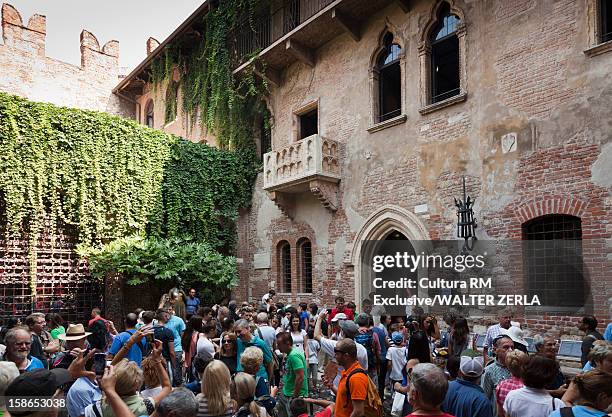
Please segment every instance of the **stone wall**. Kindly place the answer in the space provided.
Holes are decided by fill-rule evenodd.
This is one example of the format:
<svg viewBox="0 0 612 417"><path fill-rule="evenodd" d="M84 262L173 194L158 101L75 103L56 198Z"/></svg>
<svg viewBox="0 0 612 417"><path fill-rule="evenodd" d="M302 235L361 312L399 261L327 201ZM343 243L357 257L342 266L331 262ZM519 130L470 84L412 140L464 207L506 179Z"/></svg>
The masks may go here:
<svg viewBox="0 0 612 417"><path fill-rule="evenodd" d="M135 117L133 104L121 99L111 92L119 81L119 42L112 40L101 46L95 36L86 30L82 31L80 37L81 65L77 66L46 56L45 52L46 32L46 17L38 14L33 15L26 24L17 9L5 2L2 6L1 26L3 42L0 46L0 90L27 98L34 101L49 102L55 105L102 111L131 118Z"/></svg>
<svg viewBox="0 0 612 417"><path fill-rule="evenodd" d="M571 214L581 218L585 252L593 302L588 312L594 313L602 324L608 322L608 300L612 295L610 248L612 208L611 186L612 158L612 116L609 111L612 105L612 52L592 57L584 53L592 37L587 0L534 1L516 0L450 1L454 10L460 10L465 17L466 43L466 83L462 87L468 96L464 101L424 114L419 97L425 86L420 74L418 49L424 28L430 26L432 8L440 2L429 0L414 1L406 14L394 3L361 24L361 38L358 43L346 33L317 49L314 68L298 61L282 71L283 83L272 91L270 105L274 116L273 149L295 142L295 111L310 102L319 102L319 134L346 145L338 196L339 206L336 212L326 209L307 191L296 198L294 220L289 219L270 199L258 180L252 207L240 217L239 250L242 284L236 291L237 298L259 299L269 288L279 288L280 278L275 245L282 239L293 243L303 236L312 237L314 264L313 294L298 294L296 283L291 293L280 294L279 299L292 302L303 300L331 306L335 294L357 301L359 274L354 255L363 231L379 220L392 224L390 213L406 212L407 230L425 231L427 239L454 239L456 216L453 198L461 194L461 176L466 176L468 193L475 198L479 239L522 239L521 224L545 214ZM370 70L383 31L391 31L402 48L402 81L405 122L370 133L372 106ZM553 330L560 334L572 333L577 317L529 312L527 318L518 313L531 330ZM502 150L502 136L516 134L517 147L510 151ZM409 238L417 239L421 236L415 231Z"/></svg>

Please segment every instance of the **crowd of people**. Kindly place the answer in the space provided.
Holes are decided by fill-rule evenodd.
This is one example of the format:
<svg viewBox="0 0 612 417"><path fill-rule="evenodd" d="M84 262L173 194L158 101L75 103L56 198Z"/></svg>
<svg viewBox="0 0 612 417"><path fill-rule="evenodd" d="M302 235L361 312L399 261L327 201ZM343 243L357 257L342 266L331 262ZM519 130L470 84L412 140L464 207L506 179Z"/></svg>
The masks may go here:
<svg viewBox="0 0 612 417"><path fill-rule="evenodd" d="M487 328L482 353L478 349L467 318L447 313L442 320L415 307L409 316L389 316L364 299L361 310L337 296L334 308L319 308L316 304L303 302L293 306L278 302L272 289L256 303L230 301L225 305L204 305L193 288L186 295L175 290L161 300L157 310L137 310L126 315L121 326L116 326L95 308L87 321L66 324L58 314L32 313L24 321L12 320L0 329L0 415L36 417L64 415L71 417L208 417L212 416L237 417L379 417L386 416L525 417L612 416L612 324L608 324L603 335L597 331L598 323L594 316L585 316L578 325L585 334L582 344L582 370L570 379L560 369L557 340L549 334L534 335L535 352L528 351L522 328L507 310L499 313L499 322ZM65 407L49 407L39 410L13 403L12 398L65 398Z"/></svg>

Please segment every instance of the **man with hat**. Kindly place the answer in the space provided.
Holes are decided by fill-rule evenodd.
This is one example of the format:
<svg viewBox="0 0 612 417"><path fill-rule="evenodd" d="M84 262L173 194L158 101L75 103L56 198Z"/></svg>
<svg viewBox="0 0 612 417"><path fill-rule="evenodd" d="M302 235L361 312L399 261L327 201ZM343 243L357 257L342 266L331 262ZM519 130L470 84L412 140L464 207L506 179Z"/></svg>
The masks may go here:
<svg viewBox="0 0 612 417"><path fill-rule="evenodd" d="M493 409L483 390L479 385L481 376L484 371L483 361L483 357L476 357L462 356L460 360L460 365L458 379L450 382L441 410L456 417L493 417Z"/></svg>
<svg viewBox="0 0 612 417"><path fill-rule="evenodd" d="M64 369L55 369L51 370L41 369L36 370L22 374L11 382L4 394L7 399L7 409L11 416L17 416L33 414L33 410L29 408L28 409L12 408L10 399L22 398L27 397L33 398L52 397L58 394L61 386L72 381L72 377L69 371ZM57 417L59 408L53 407L50 412L45 414L49 417Z"/></svg>
<svg viewBox="0 0 612 417"><path fill-rule="evenodd" d="M327 355L332 362L336 362L335 357L335 349L338 341L327 338L322 335L321 324L327 317L327 311L322 311L319 315L315 324L314 337L321 345L321 351ZM345 338L353 340L358 333L359 327L352 320L342 320L340 326L340 332L339 339L341 340ZM366 348L360 344L356 344L357 354L357 359L361 367L368 370L368 357ZM336 388L340 379L342 368L338 367L336 376L334 379L333 384Z"/></svg>
<svg viewBox="0 0 612 417"><path fill-rule="evenodd" d="M58 354L52 364L51 368L60 368L67 369L73 361L79 354L87 349L88 345L87 338L92 332L85 332L83 324L70 324L66 332L57 336L58 338L65 341L64 351Z"/></svg>
<svg viewBox="0 0 612 417"><path fill-rule="evenodd" d="M329 331L329 338L333 340L339 340L340 330L340 326L343 321L347 320L347 315L343 313L339 313L334 316L330 323L331 325L328 331Z"/></svg>

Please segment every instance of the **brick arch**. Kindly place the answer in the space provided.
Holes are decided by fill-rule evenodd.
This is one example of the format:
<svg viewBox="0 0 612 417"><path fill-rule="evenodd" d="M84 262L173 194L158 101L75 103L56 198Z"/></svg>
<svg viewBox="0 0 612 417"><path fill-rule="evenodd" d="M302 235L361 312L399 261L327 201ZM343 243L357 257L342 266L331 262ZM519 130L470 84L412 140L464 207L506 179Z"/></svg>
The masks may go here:
<svg viewBox="0 0 612 417"><path fill-rule="evenodd" d="M528 221L545 215L556 214L564 214L582 218L588 205L587 201L576 199L570 197L554 196L550 196L537 200L533 200L523 203L516 211L516 215L520 223L523 224Z"/></svg>

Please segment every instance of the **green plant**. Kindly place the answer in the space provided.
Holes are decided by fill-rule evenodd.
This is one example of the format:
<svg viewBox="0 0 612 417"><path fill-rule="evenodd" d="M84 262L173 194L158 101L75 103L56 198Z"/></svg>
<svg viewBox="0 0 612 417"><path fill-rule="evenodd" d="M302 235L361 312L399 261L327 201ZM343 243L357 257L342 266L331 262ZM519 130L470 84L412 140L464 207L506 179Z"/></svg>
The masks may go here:
<svg viewBox="0 0 612 417"><path fill-rule="evenodd" d="M206 242L211 248L228 254L233 252L235 240L235 222L239 208L249 204L257 166L250 155L192 143L178 137L144 127L133 121L97 112L58 107L0 93L0 199L5 210L2 217L6 223L6 232L12 236L28 236L30 247L30 269L32 292L36 287L36 246L46 218L50 222L49 233L54 234L59 224L74 226L79 243L96 247L116 239L135 234L164 238L191 235L195 242Z"/></svg>
<svg viewBox="0 0 612 417"><path fill-rule="evenodd" d="M235 257L221 255L208 244L194 241L189 237L176 237L167 239L151 238L145 238L141 236L131 236L115 240L101 248L81 247L76 251L81 255L88 258L91 270L94 276L102 277L109 273L118 272L128 279L128 283L133 285L140 284L153 280L173 280L177 285L196 282L213 284L219 286L235 287L238 277Z"/></svg>
<svg viewBox="0 0 612 417"><path fill-rule="evenodd" d="M231 43L228 38L245 20L250 23L239 27L245 30L252 29L254 12L261 4L261 0L231 0L222 2L206 14L203 21L205 29L195 46L189 43L189 53L182 53L182 46L178 42L167 46L162 54L153 61L151 68L154 90L164 81L171 85L173 71L177 67L181 76L178 82L182 92L182 111L188 118L190 127L199 119L201 125L216 136L219 146L223 148L246 149L254 154L253 132L255 121L262 117L268 122L269 116L265 100L268 89L267 81L255 74L255 66L265 69L263 63L255 61L256 51L251 58L252 64L238 76L232 74L236 62L229 47ZM166 106L175 109L177 104L172 102L176 95L166 94Z"/></svg>

